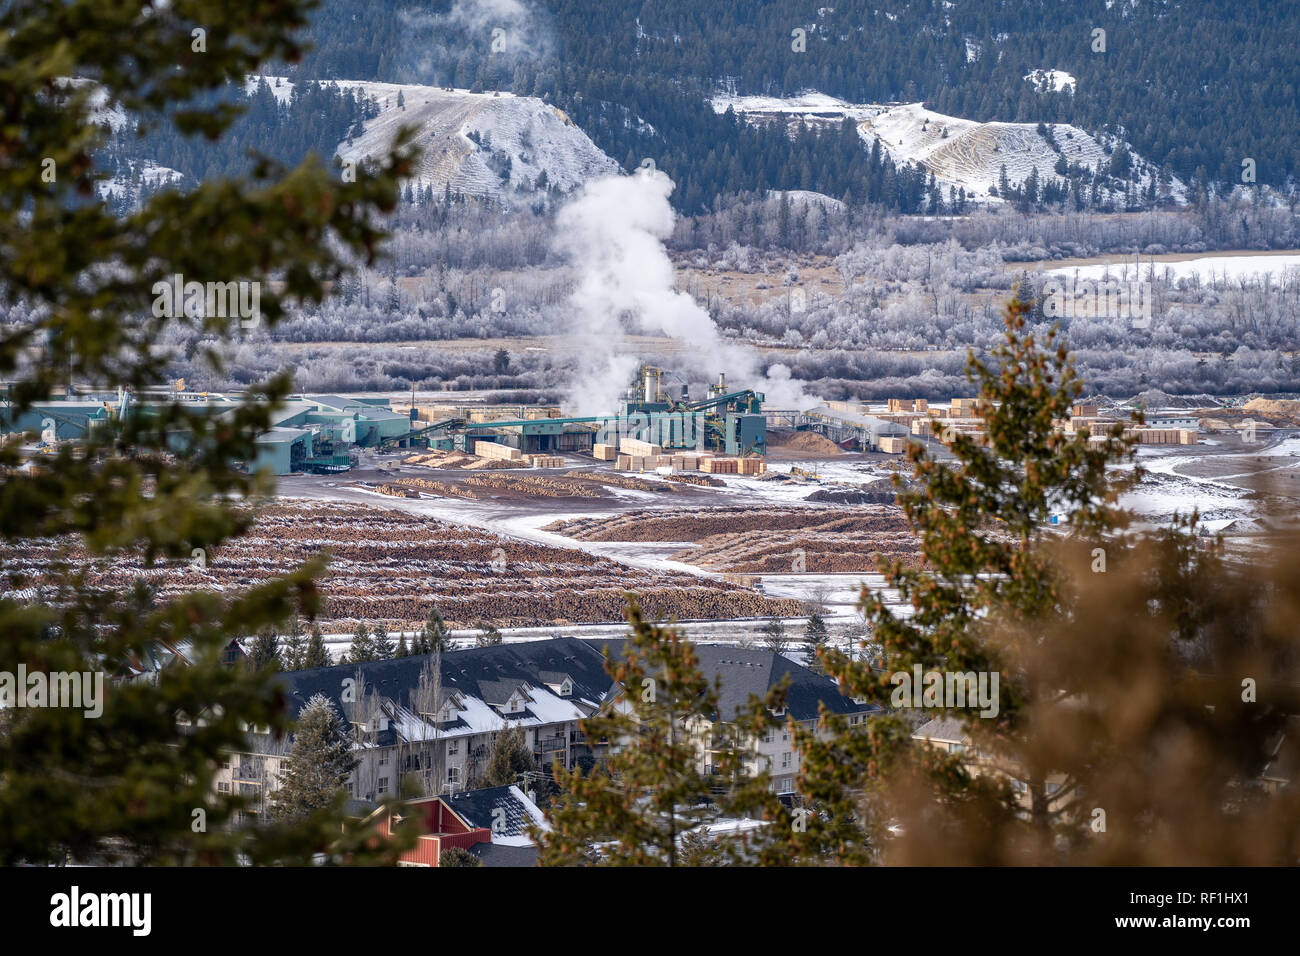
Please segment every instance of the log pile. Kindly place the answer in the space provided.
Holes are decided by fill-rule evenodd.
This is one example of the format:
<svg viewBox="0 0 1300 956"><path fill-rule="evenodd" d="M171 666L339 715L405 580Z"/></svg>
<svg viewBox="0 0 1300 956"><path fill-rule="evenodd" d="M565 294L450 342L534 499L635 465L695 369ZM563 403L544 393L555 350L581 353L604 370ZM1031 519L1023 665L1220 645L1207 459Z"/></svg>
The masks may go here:
<svg viewBox="0 0 1300 956"><path fill-rule="evenodd" d="M583 483L556 478L547 478L536 476L477 475L466 479L466 484L488 489L513 492L532 497L560 498L567 497L596 498L602 497L600 492Z"/></svg>
<svg viewBox="0 0 1300 956"><path fill-rule="evenodd" d="M705 475L699 474L673 474L666 477L668 481L683 484L711 487L725 487L726 483L720 479Z"/></svg>
<svg viewBox="0 0 1300 956"><path fill-rule="evenodd" d="M565 477L621 487L631 490L648 491L678 491L660 482L651 481L627 475L608 473L571 471L566 473Z"/></svg>
<svg viewBox="0 0 1300 956"><path fill-rule="evenodd" d="M124 555L97 561L69 540L52 539L0 546L0 558L10 571L24 575L24 600L47 600L55 585L67 581L68 568L60 568L56 559L65 552L73 566L85 572L89 586L126 594L140 577L157 589L159 601L201 589L233 596L286 572L308 558L328 550L332 559L317 585L323 603L322 628L328 632L352 631L357 621L382 622L392 632L421 625L435 604L454 627L469 627L481 619L502 626L622 621L627 589L639 593L648 613L685 620L794 615L800 613L799 601L774 598L692 574L634 568L575 549L553 547L498 536L486 530L449 524L424 515L381 507L284 500L262 509L248 532L209 554L203 568L187 560L145 565L141 555Z"/></svg>
<svg viewBox="0 0 1300 956"><path fill-rule="evenodd" d="M878 570L876 555L914 565L919 557L918 545L898 507L889 505L847 508L769 507L704 508L687 511L642 510L615 515L553 522L543 529L586 541L692 541L696 546L673 555L674 559L714 570L735 573L862 572Z"/></svg>

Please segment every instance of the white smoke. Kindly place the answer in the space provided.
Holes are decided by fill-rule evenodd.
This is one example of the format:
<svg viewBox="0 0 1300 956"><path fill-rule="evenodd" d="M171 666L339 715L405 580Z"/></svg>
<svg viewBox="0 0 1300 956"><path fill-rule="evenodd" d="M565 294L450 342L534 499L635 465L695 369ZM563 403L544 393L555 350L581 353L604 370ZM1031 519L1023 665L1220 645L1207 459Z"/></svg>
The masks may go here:
<svg viewBox="0 0 1300 956"><path fill-rule="evenodd" d="M712 380L722 371L737 388L750 387L764 393L772 406L808 408L819 400L808 397L785 365L774 365L762 376L759 356L751 349L724 341L710 316L689 294L674 289L675 274L663 242L672 232L675 214L668 199L675 186L664 172L646 168L631 176L613 176L592 180L557 215L558 243L581 276L570 302L573 334L580 339L578 378L569 403L578 415L612 412L635 374L640 358L627 340L628 333L658 334L682 340L687 346L681 370Z"/></svg>
<svg viewBox="0 0 1300 956"><path fill-rule="evenodd" d="M446 13L405 12L401 15L409 30L429 31L432 36L432 46L418 58L415 68L421 79L434 75L437 67L467 50L476 51L512 64L542 60L550 56L554 46L553 32L545 12L522 0L456 0Z"/></svg>

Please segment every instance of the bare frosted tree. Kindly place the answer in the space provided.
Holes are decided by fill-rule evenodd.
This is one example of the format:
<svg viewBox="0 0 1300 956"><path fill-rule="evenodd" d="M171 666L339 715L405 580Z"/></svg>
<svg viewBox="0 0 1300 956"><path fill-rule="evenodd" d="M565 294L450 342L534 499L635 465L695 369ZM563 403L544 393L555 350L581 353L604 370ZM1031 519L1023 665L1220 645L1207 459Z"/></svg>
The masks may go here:
<svg viewBox="0 0 1300 956"><path fill-rule="evenodd" d="M423 728L422 748L427 755L422 783L425 794L434 795L441 792L444 786L445 762L440 737L439 719L446 702L442 687L441 650L435 650L427 659L421 670L416 687L411 693L411 709L421 720Z"/></svg>

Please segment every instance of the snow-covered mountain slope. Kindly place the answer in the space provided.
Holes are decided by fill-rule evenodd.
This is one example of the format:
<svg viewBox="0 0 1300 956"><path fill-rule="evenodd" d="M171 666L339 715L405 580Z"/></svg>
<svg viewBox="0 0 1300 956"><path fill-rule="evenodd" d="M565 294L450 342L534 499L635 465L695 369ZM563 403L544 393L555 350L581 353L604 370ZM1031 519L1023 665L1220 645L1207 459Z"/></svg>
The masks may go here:
<svg viewBox="0 0 1300 956"><path fill-rule="evenodd" d="M595 177L618 172L618 164L605 154L560 110L536 98L501 92L476 93L430 86L336 80L337 87L356 90L376 100L380 113L366 122L361 135L338 146L337 155L346 162L384 154L402 125L416 128L415 143L422 148L422 160L412 181L419 186L432 185L438 192L449 184L452 190L505 202L528 199L538 188L539 177L545 172L544 185L568 191ZM266 79L277 100L286 101L293 91L289 80ZM250 89L255 88L257 78L250 78Z"/></svg>
<svg viewBox="0 0 1300 956"><path fill-rule="evenodd" d="M138 160L124 160L118 164L112 177L97 184L97 192L101 199L129 197L138 196L142 190L150 191L162 188L170 184L183 182L184 177L179 171L150 162Z"/></svg>
<svg viewBox="0 0 1300 956"><path fill-rule="evenodd" d="M990 200L990 188L996 188L1004 164L1010 184L1021 184L1035 168L1041 184L1060 177L1054 170L1062 156L1069 163L1106 171L1118 139L1102 141L1079 128L1065 123L1050 126L1056 149L1038 131L1036 123L980 123L929 111L921 104L851 104L814 91L790 98L758 97L715 97L712 105L718 113L730 108L750 122L773 122L781 115L790 123L802 121L811 126L837 124L847 117L854 121L866 144L877 139L896 163L917 162L933 174L946 193L948 185L964 188L971 198ZM1142 190L1157 171L1129 148L1135 168L1140 171ZM1175 178L1168 189L1174 201L1185 201L1185 185Z"/></svg>

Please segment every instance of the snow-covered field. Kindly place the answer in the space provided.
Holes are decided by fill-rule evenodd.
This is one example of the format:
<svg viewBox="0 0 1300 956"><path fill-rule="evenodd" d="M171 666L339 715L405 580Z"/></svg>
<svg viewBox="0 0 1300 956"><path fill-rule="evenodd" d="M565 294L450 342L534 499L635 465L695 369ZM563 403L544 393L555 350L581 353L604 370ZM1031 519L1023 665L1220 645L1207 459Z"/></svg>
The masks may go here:
<svg viewBox="0 0 1300 956"><path fill-rule="evenodd" d="M1064 267L1050 270L1051 272L1087 280L1112 279L1117 280L1159 278L1174 282L1195 277L1202 283L1232 281L1251 276L1269 275L1280 276L1289 270L1300 269L1300 255L1282 255L1205 256L1174 262L1143 262L1140 266L1130 263Z"/></svg>

